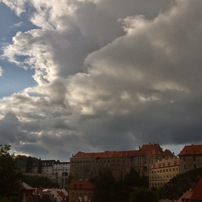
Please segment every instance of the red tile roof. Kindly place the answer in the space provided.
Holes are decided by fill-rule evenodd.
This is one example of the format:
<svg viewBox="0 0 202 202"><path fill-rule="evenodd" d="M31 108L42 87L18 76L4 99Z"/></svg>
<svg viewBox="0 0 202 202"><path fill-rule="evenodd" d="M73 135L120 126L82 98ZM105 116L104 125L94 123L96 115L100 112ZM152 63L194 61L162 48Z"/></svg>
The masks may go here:
<svg viewBox="0 0 202 202"><path fill-rule="evenodd" d="M149 145L144 145L138 150L120 151L113 151L97 152L87 153L83 152L79 152L72 157L73 158L107 158L132 157L146 155L156 155L169 156L173 156L172 152L171 152L168 150L163 151L159 144L147 144Z"/></svg>
<svg viewBox="0 0 202 202"><path fill-rule="evenodd" d="M79 152L72 157L74 158L108 158L123 157L136 156L138 155L138 151L134 150L132 151L113 151L97 152L89 153Z"/></svg>
<svg viewBox="0 0 202 202"><path fill-rule="evenodd" d="M185 201L190 201L190 199L192 195L192 190L189 190L185 192L177 201L177 202L181 202L187 200Z"/></svg>
<svg viewBox="0 0 202 202"><path fill-rule="evenodd" d="M78 179L80 180L73 179L70 184L70 188L71 190L75 189L80 190L91 190L95 189L95 185L88 180L82 179Z"/></svg>
<svg viewBox="0 0 202 202"><path fill-rule="evenodd" d="M174 156L174 155L170 150L166 149L163 153L164 153L164 156Z"/></svg>
<svg viewBox="0 0 202 202"><path fill-rule="evenodd" d="M202 201L202 177L201 177L198 182L196 186L194 187L192 197L191 195L191 200L193 200L200 201L198 200Z"/></svg>
<svg viewBox="0 0 202 202"><path fill-rule="evenodd" d="M180 156L193 155L202 155L202 145L188 145L190 146L185 146L182 150L178 155Z"/></svg>
<svg viewBox="0 0 202 202"><path fill-rule="evenodd" d="M163 151L159 144L147 144L149 145L144 145L139 149L141 150L139 150L142 155L163 155Z"/></svg>
<svg viewBox="0 0 202 202"><path fill-rule="evenodd" d="M179 166L179 158L174 158L170 159L167 159L159 160L153 164L151 165L150 169L164 168L168 167Z"/></svg>

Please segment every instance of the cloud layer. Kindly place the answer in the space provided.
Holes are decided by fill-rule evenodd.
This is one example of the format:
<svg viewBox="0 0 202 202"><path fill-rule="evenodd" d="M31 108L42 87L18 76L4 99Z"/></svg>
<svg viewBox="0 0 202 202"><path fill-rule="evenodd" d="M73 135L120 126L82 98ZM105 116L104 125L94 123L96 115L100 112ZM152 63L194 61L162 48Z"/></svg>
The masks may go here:
<svg viewBox="0 0 202 202"><path fill-rule="evenodd" d="M16 151L27 153L40 157L67 158L73 153L79 150L86 151L93 151L111 149L134 149L140 144L151 142L157 142L164 145L169 144L184 144L201 142L202 95L201 91L202 79L201 60L202 44L200 39L202 32L202 14L200 10L202 4L201 0L169 0L129 0L125 1L119 0L61 0L57 1L19 0L15 2L0 0L20 15L29 11L30 21L38 28L23 32L18 32L13 38L13 43L5 47L3 57L23 68L31 68L35 70L34 78L37 83L35 87L26 89L22 92L18 92L0 101L0 130L1 134L0 141L4 143L11 143Z"/></svg>

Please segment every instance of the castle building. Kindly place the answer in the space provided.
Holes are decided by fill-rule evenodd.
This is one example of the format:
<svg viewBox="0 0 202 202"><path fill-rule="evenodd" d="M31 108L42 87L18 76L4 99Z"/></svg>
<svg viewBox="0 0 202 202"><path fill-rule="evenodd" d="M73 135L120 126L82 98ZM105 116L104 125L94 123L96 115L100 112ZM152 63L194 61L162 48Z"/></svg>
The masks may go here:
<svg viewBox="0 0 202 202"><path fill-rule="evenodd" d="M194 169L201 167L202 167L202 145L187 145L189 146L184 146L184 147L178 155L180 159L180 173L183 173L188 171Z"/></svg>
<svg viewBox="0 0 202 202"><path fill-rule="evenodd" d="M175 157L174 158L159 160L155 162L155 163L150 166L149 171L149 187L152 188L157 188L161 187L168 182L174 177L179 174L179 158Z"/></svg>
<svg viewBox="0 0 202 202"><path fill-rule="evenodd" d="M137 150L123 151L109 151L90 153L79 152L70 158L70 172L74 179L89 179L94 178L99 175L99 173L106 171L110 171L115 179L119 180L123 179L126 174L132 169L134 169L141 175L148 175L148 170L149 166L157 160L165 158L170 158L174 156L169 150L163 151L159 144L147 144L149 145L144 145Z"/></svg>

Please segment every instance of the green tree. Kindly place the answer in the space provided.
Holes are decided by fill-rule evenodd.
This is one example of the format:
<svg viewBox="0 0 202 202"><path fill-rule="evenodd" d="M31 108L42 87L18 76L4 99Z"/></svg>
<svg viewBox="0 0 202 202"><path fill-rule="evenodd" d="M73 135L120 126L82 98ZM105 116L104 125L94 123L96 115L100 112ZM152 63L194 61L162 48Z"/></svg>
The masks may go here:
<svg viewBox="0 0 202 202"><path fill-rule="evenodd" d="M155 193L151 190L147 189L137 189L133 191L130 196L129 202L157 202L157 198Z"/></svg>
<svg viewBox="0 0 202 202"><path fill-rule="evenodd" d="M50 188L59 188L59 184L54 182L50 179L46 177L39 176L35 176L23 175L22 178L23 181L33 187L37 187Z"/></svg>
<svg viewBox="0 0 202 202"><path fill-rule="evenodd" d="M6 145L2 146L1 144L0 149L0 200L7 201L5 200L12 201L14 197L18 194L19 188L19 182L21 175L16 161L14 155L12 155L9 153L10 149L10 145Z"/></svg>
<svg viewBox="0 0 202 202"><path fill-rule="evenodd" d="M99 202L107 202L111 201L115 202L120 201L116 198L118 198L118 193L119 193L117 184L110 170L105 170L101 172L100 172L98 176L93 180L92 181L95 185L96 186L95 195L95 200Z"/></svg>

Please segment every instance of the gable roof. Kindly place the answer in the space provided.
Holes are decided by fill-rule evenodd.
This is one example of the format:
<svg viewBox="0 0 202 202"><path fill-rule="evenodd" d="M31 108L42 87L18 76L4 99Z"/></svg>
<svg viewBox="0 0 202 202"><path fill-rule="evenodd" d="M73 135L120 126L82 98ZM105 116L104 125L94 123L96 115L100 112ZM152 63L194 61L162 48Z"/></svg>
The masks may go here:
<svg viewBox="0 0 202 202"><path fill-rule="evenodd" d="M80 190L91 190L95 189L95 185L88 180L84 179L78 179L80 180L73 179L70 184L70 188L71 190L75 189Z"/></svg>
<svg viewBox="0 0 202 202"><path fill-rule="evenodd" d="M146 144L148 145L144 145L139 149L141 150L139 150L142 155L163 155L163 151L159 144Z"/></svg>
<svg viewBox="0 0 202 202"><path fill-rule="evenodd" d="M193 155L202 155L202 145L188 145L187 147L186 145L178 155L180 156Z"/></svg>
<svg viewBox="0 0 202 202"><path fill-rule="evenodd" d="M34 188L24 182L22 182L21 185L21 189L26 190L34 190Z"/></svg>
<svg viewBox="0 0 202 202"><path fill-rule="evenodd" d="M178 202L182 202L182 199L184 202L184 199L190 199L192 195L192 190L189 190L185 192L177 201Z"/></svg>
<svg viewBox="0 0 202 202"><path fill-rule="evenodd" d="M150 169L152 169L164 168L168 167L179 166L179 158L172 158L168 159L164 159L156 161L155 163L150 166Z"/></svg>

